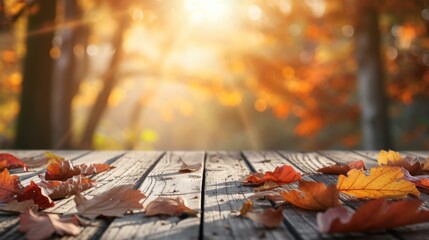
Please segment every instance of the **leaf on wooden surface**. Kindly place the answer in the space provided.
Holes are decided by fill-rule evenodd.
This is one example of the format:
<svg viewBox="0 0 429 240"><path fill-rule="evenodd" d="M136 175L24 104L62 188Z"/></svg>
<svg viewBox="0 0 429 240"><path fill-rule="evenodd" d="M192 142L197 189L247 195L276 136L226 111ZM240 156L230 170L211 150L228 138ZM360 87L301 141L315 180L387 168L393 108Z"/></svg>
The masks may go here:
<svg viewBox="0 0 429 240"><path fill-rule="evenodd" d="M61 218L57 215L53 214L35 214L32 210L28 210L20 215L20 222L19 231L25 233L26 239L45 239L49 238L52 234L56 233L61 236L68 235L77 236L80 232L80 228L76 219L72 217L70 218Z"/></svg>
<svg viewBox="0 0 429 240"><path fill-rule="evenodd" d="M28 166L18 158L15 156L11 154L7 153L0 153L0 171L7 169L22 168L25 170L23 171L28 171Z"/></svg>
<svg viewBox="0 0 429 240"><path fill-rule="evenodd" d="M21 193L17 196L17 200L20 201L31 200L35 201L33 202L38 205L40 209L45 209L51 207L53 207L55 204L52 200L45 192L41 187L32 181L31 181L29 186L25 187L25 188L22 193Z"/></svg>
<svg viewBox="0 0 429 240"><path fill-rule="evenodd" d="M283 219L282 209L281 208L277 209L270 208L260 211L258 211L254 209L252 200L247 200L243 205L241 209L240 210L240 214L239 216L251 219L251 220L268 228L273 228L278 227L281 223Z"/></svg>
<svg viewBox="0 0 429 240"><path fill-rule="evenodd" d="M5 168L1 174L0 172L0 202L7 202L15 199L18 195L22 193L23 189L20 183L18 176L12 175L10 175L9 171Z"/></svg>
<svg viewBox="0 0 429 240"><path fill-rule="evenodd" d="M348 172L348 176L339 175L338 179L337 188L339 191L359 198L379 198L383 197L400 198L405 198L409 194L419 196L419 193L414 184L408 181L403 179L404 175L401 168L398 167L382 166L380 167L372 168L368 176L362 171L354 169Z"/></svg>
<svg viewBox="0 0 429 240"><path fill-rule="evenodd" d="M423 164L422 171L428 172L429 170L429 157L427 158L426 159Z"/></svg>
<svg viewBox="0 0 429 240"><path fill-rule="evenodd" d="M285 200L281 194L281 193L285 191L284 189L279 189L281 190L275 191L278 189L273 189L275 190L264 191L258 192L250 196L249 195L249 199L259 199L263 198L274 201L283 201Z"/></svg>
<svg viewBox="0 0 429 240"><path fill-rule="evenodd" d="M74 176L66 181L59 181L55 180L49 181L43 181L38 184L44 189L51 199L55 200L58 199L66 198L84 191L94 186L95 185L95 181L81 175L77 176Z"/></svg>
<svg viewBox="0 0 429 240"><path fill-rule="evenodd" d="M13 200L4 205L0 206L0 211L4 211L12 213L21 213L28 210L29 209L31 209L37 212L39 207L35 204L33 200L27 200L20 202L16 201L18 200Z"/></svg>
<svg viewBox="0 0 429 240"><path fill-rule="evenodd" d="M254 191L257 192L266 191L271 190L276 188L281 187L281 185L275 182L271 181L268 181L264 182L264 184L258 187L254 188Z"/></svg>
<svg viewBox="0 0 429 240"><path fill-rule="evenodd" d="M243 185L248 186L257 186L262 184L265 182L264 177L264 173L256 172L255 173L251 173L245 177L245 178L242 182Z"/></svg>
<svg viewBox="0 0 429 240"><path fill-rule="evenodd" d="M95 174L106 171L112 168L114 168L108 164L82 164L77 166L76 167L80 169L80 174L84 175L88 175Z"/></svg>
<svg viewBox="0 0 429 240"><path fill-rule="evenodd" d="M365 166L363 160L357 160L359 161L355 161L348 163L350 164L336 164L318 169L317 172L320 172L326 174L341 175L346 175L348 171L349 171L352 169L359 169L365 170Z"/></svg>
<svg viewBox="0 0 429 240"><path fill-rule="evenodd" d="M344 207L338 207L329 209L324 213L318 213L317 218L317 224L320 232L325 233L365 232L392 228L429 221L429 211L420 211L419 207L422 202L418 199L404 200L389 203L387 199L383 198L367 202L357 209L355 213L350 212Z"/></svg>
<svg viewBox="0 0 429 240"><path fill-rule="evenodd" d="M249 212L252 210L253 210L253 201L249 199L245 202L240 210L240 216L244 216Z"/></svg>
<svg viewBox="0 0 429 240"><path fill-rule="evenodd" d="M75 201L77 210L80 215L94 220L97 216L120 217L124 216L125 213L130 210L138 210L143 209L143 205L140 202L145 196L141 191L133 189L133 185L130 184L126 185L122 185L114 187L107 191L88 200L80 194L75 195L74 201Z"/></svg>
<svg viewBox="0 0 429 240"><path fill-rule="evenodd" d="M21 159L28 167L29 168L35 168L43 166L49 162L49 159L45 156L41 156L43 157L25 157Z"/></svg>
<svg viewBox="0 0 429 240"><path fill-rule="evenodd" d="M281 194L285 200L294 205L307 210L314 210L316 211L325 210L329 208L338 206L340 205L339 198L339 191L337 190L335 185L331 185L328 187L323 183L319 182L299 181L299 190L294 190L288 191L281 193Z"/></svg>
<svg viewBox="0 0 429 240"><path fill-rule="evenodd" d="M201 170L202 164L200 163L194 164L190 164L190 165L185 163L185 162L181 161L183 162L181 168L179 170L180 173L188 173L198 171L200 168Z"/></svg>
<svg viewBox="0 0 429 240"><path fill-rule="evenodd" d="M414 183L417 187L428 189L429 189L429 176L427 175L416 176L412 176L406 169L402 169L402 170L404 174L404 179Z"/></svg>
<svg viewBox="0 0 429 240"><path fill-rule="evenodd" d="M44 178L46 180L57 180L64 181L74 176L79 175L81 171L80 168L74 166L72 162L68 160L64 160L53 158L54 159L50 159L49 164L45 173Z"/></svg>
<svg viewBox="0 0 429 240"><path fill-rule="evenodd" d="M269 171L265 173L264 178L265 181L272 181L281 184L285 184L295 182L301 179L301 175L298 171L297 173L292 166L284 165L280 167L276 167L274 171L273 172Z"/></svg>
<svg viewBox="0 0 429 240"><path fill-rule="evenodd" d="M191 216L195 217L198 213L196 211L186 206L186 201L182 197L172 198L162 197L158 197L155 199L146 206L146 208L145 212L146 216L164 215L173 216Z"/></svg>
<svg viewBox="0 0 429 240"><path fill-rule="evenodd" d="M411 175L415 175L419 174L422 170L423 169L423 165L418 161L408 156L404 158L401 156L399 152L395 152L391 150L388 152L381 150L379 156L378 161L379 165L384 166L382 165L402 167L407 170Z"/></svg>

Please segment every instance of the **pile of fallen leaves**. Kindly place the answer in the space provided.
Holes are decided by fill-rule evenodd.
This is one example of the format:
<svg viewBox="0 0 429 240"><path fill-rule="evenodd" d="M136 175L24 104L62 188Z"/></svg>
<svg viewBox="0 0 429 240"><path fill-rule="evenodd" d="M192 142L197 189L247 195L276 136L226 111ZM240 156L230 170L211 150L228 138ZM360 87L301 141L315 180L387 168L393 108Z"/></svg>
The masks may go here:
<svg viewBox="0 0 429 240"><path fill-rule="evenodd" d="M422 175L429 171L429 158L423 163L422 159L401 156L398 152L381 150L379 154L378 161L379 166L366 170L363 161L355 161L345 165L338 164L322 168L317 171L323 174L330 174L339 175L336 185L327 186L323 183L301 180L302 176L290 166L285 165L276 168L273 172L259 173L251 173L242 181L243 185L255 187L255 194L249 198L265 198L276 202L281 205L286 202L302 209L313 211L320 211L317 215L317 224L320 232L327 233L361 232L393 228L422 222L429 221L429 211L419 210L422 201L418 199L420 192L427 192L429 188L429 175ZM280 225L283 220L281 206L276 210L271 208L264 211L254 211L252 200L248 200L241 209L240 215L270 228ZM341 204L340 193L346 194L348 199L364 200L363 204L355 210L351 210Z"/></svg>
<svg viewBox="0 0 429 240"><path fill-rule="evenodd" d="M74 165L73 162L51 153L46 153L42 159L30 159L29 163L35 163L39 166L48 163L46 171L38 176L40 181L31 181L28 186L22 186L18 176L10 174L9 169L22 168L27 172L30 165L10 154L4 153L0 155L0 202L0 211L3 212L20 214L20 223L19 230L25 233L26 239L44 239L49 237L53 234L77 236L80 232L80 225L91 224L87 221L100 217L121 217L130 212L143 209L142 200L147 197L139 190L135 190L133 185L124 185L116 186L105 192L88 199L80 193L95 186L96 182L90 176L106 171L114 167L104 164L86 164ZM147 216L161 215L178 216L182 215L195 216L197 212L187 207L184 198L172 198L158 197L147 205L145 212ZM46 209L55 206L55 201L73 196L78 213L66 216L60 216L60 214L46 213ZM201 166L184 164L179 172L189 172L198 170Z"/></svg>

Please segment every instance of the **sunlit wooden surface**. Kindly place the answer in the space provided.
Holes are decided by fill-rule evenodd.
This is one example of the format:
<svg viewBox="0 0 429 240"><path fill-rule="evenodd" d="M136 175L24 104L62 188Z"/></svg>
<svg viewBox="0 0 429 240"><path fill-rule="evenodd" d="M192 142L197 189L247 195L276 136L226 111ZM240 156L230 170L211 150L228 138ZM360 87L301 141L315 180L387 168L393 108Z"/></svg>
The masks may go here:
<svg viewBox="0 0 429 240"><path fill-rule="evenodd" d="M358 160L364 160L367 167L376 166L377 152L357 151L288 152L284 151L206 152L158 152L136 151L53 151L77 163L97 163L106 162L116 167L111 170L94 176L93 179L97 181L97 186L86 191L85 195L92 195L100 193L114 186L124 184L132 184L147 196L144 205L159 196L175 197L180 196L186 199L190 207L199 210L198 218L187 218L182 220L176 217L165 218L155 217L145 217L143 212L114 219L97 219L92 226L81 227L82 231L77 239L231 239L328 239L334 237L334 235L324 235L318 232L315 220L317 212L306 211L285 204L283 212L284 220L282 225L276 229L268 230L246 219L235 217L248 196L253 194L253 188L241 186L240 180L251 171L272 170L278 165L288 164L304 174L304 179L324 182L328 184L336 184L337 176L314 174L318 168L336 163L342 163ZM348 239L427 239L429 235L429 223L367 234L335 235ZM0 216L0 239L21 239L25 237L18 230L18 216ZM56 206L48 211L62 213L71 213L76 212L72 198L56 201ZM183 160L187 163L201 162L204 167L198 171L190 173L178 173ZM20 176L23 186L32 181L39 181L37 174L44 171L43 167L33 172L15 173ZM43 151L11 151L19 157L43 155ZM266 200L256 200L254 205L258 208L272 207L273 203ZM341 195L341 201L353 209L360 205L358 201L349 202L346 195ZM428 157L429 152L402 152L406 155ZM424 207L429 208L429 196L423 193L421 197L425 202Z"/></svg>

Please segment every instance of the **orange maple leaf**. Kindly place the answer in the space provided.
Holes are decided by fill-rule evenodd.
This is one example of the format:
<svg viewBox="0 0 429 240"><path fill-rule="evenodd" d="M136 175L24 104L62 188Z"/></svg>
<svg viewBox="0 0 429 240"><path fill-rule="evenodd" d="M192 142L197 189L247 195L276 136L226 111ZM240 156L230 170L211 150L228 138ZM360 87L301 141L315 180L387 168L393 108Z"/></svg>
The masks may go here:
<svg viewBox="0 0 429 240"><path fill-rule="evenodd" d="M318 213L317 218L317 224L320 232L327 233L361 232L379 230L392 228L429 221L429 211L422 211L418 209L422 202L423 201L417 199L405 200L389 203L387 199L383 198L367 202L357 209L355 213L352 213L344 207L329 208L325 213Z"/></svg>
<svg viewBox="0 0 429 240"><path fill-rule="evenodd" d="M288 191L281 193L284 199L290 203L301 208L309 210L323 210L340 205L339 198L339 191L337 190L335 185L331 185L328 187L323 183L318 182L300 181L299 184L299 191L297 190Z"/></svg>
<svg viewBox="0 0 429 240"><path fill-rule="evenodd" d="M265 173L264 178L265 181L272 181L281 184L291 183L297 181L301 179L301 175L300 173L295 171L293 167L287 165L283 165L283 166L275 168L274 172L269 171Z"/></svg>
<svg viewBox="0 0 429 240"><path fill-rule="evenodd" d="M420 196L418 191L413 183L403 179L404 175L401 168L398 167L382 166L380 167L372 168L368 176L362 171L354 169L348 172L348 176L339 175L338 179L337 188L340 191L358 198L379 198L383 197L404 198L409 194Z"/></svg>
<svg viewBox="0 0 429 240"><path fill-rule="evenodd" d="M1 174L0 172L0 202L7 202L15 199L18 195L22 194L23 190L23 188L20 183L18 176L14 175L10 175L9 171L5 168Z"/></svg>

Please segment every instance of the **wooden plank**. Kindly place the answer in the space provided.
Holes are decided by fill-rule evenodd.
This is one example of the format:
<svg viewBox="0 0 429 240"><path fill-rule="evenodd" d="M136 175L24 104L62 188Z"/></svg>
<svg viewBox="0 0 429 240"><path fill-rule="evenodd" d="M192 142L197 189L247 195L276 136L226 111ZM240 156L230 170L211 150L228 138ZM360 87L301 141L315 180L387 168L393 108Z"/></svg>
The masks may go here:
<svg viewBox="0 0 429 240"><path fill-rule="evenodd" d="M97 152L92 152L79 158L74 161L76 164L87 163L104 163L106 162L116 164L113 161L117 160L118 157L124 154L124 151L95 151ZM0 219L0 232L5 238L12 239L16 239L24 237L20 232L17 231L18 227L18 217L11 216L13 217L7 217L7 220ZM75 212L74 203L73 198L68 198L62 200L56 201L56 206L48 210L53 212L70 213ZM24 186L27 185L32 181L37 182L41 180L36 176L34 176L29 178L22 181ZM95 179L99 184L103 184L96 180L104 175L110 175L114 171L118 170L115 168L107 172L96 175L93 179ZM97 188L93 188L84 192L85 195ZM97 227L85 227L83 233L87 229L93 229ZM96 224L102 224L101 222Z"/></svg>
<svg viewBox="0 0 429 240"><path fill-rule="evenodd" d="M203 234L203 238L208 239L255 239L261 237L269 239L294 239L294 237L284 225L274 229L268 230L254 223L250 220L237 217L238 212L249 196L254 193L252 188L242 186L240 182L250 171L246 163L241 156L239 152L209 152L207 155L205 175L204 219ZM254 201L255 208L264 208L271 207L271 204L267 201Z"/></svg>
<svg viewBox="0 0 429 240"><path fill-rule="evenodd" d="M170 197L181 197L185 199L189 207L197 210L201 210L201 193L203 174L203 169L190 173L179 173L178 171L182 164L182 160L188 164L199 163L204 164L204 152L167 152L145 179L139 188L147 197L143 203L146 205L157 197L161 196ZM186 239L198 239L200 230L200 218L192 217L181 220L177 217L161 218L157 216L153 217L146 217L141 213L115 219L110 225L101 238L104 239L158 239L163 238Z"/></svg>
<svg viewBox="0 0 429 240"><path fill-rule="evenodd" d="M336 163L342 164L346 164L351 162L354 161L363 160L365 164L366 167L369 168L378 166L377 162L373 161L373 159L371 159L365 156L363 156L354 152L348 151L320 151L319 154L328 158Z"/></svg>

